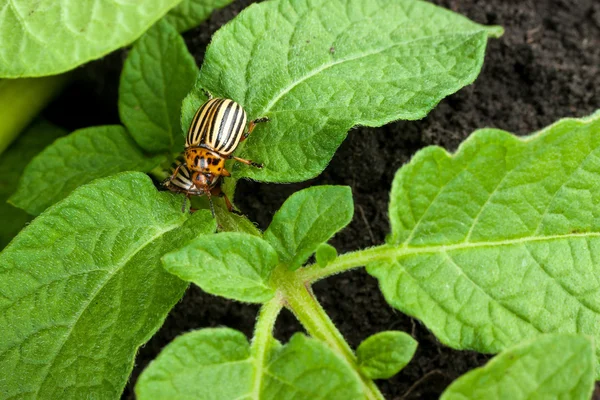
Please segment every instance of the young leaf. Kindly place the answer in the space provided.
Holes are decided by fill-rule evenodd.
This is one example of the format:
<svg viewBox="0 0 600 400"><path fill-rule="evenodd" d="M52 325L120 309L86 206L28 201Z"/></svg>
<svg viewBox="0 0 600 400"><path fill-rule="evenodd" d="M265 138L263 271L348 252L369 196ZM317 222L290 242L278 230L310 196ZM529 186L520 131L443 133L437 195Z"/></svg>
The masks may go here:
<svg viewBox="0 0 600 400"><path fill-rule="evenodd" d="M165 16L165 20L175 27L180 32L184 32L197 26L210 17L211 13L216 10L224 7L232 2L234 0L183 0L179 5L174 8Z"/></svg>
<svg viewBox="0 0 600 400"><path fill-rule="evenodd" d="M586 400L591 398L594 386L594 353L592 343L584 335L555 334L557 335L544 335L533 341L522 343L503 352L494 358L484 367L473 370L453 382L441 396L441 400L496 399L524 400L529 399L557 399Z"/></svg>
<svg viewBox="0 0 600 400"><path fill-rule="evenodd" d="M271 246L259 237L250 234L242 233L227 232L215 235L203 236L199 237L178 250L163 256L163 263L166 270L184 280L194 283L209 293L241 301L252 302L264 302L273 297L275 291L269 284L269 279L272 271L278 262L277 254Z"/></svg>
<svg viewBox="0 0 600 400"><path fill-rule="evenodd" d="M131 43L167 12L181 0L157 0L150 2L123 2L103 1L91 3L87 2L59 0L11 0L3 5L0 15L0 36L3 44L0 48L0 77L12 78L51 75L69 70L88 61L101 57L116 49Z"/></svg>
<svg viewBox="0 0 600 400"><path fill-rule="evenodd" d="M327 242L333 235L344 227L351 221L353 214L352 194L349 187L339 186L316 186L297 192L287 199L281 208L274 216L272 222L264 234L264 238L277 250L281 262L287 263L293 269L300 267L317 248L321 244Z"/></svg>
<svg viewBox="0 0 600 400"><path fill-rule="evenodd" d="M396 374L408 364L412 358L416 350L418 343L409 335L403 332L393 331L385 331L373 335L369 337L358 346L356 353L360 368L365 375L371 379L387 379Z"/></svg>
<svg viewBox="0 0 600 400"><path fill-rule="evenodd" d="M146 157L122 126L113 125L87 128L78 130L67 136L58 140L44 150L32 160L26 168L21 178L17 192L9 199L11 203L33 215L37 215L51 205L64 198L74 189L97 178L104 177L123 171L149 171L160 163L165 157Z"/></svg>
<svg viewBox="0 0 600 400"><path fill-rule="evenodd" d="M57 138L66 134L64 130L44 121L37 121L32 124L7 150L0 158L0 220L2 223L0 226L0 250L2 250L10 241L25 225L31 218L27 213L14 207L6 202L9 196L13 194L17 187L18 181L26 165L33 157Z"/></svg>
<svg viewBox="0 0 600 400"><path fill-rule="evenodd" d="M395 375L410 362L417 349L417 341L407 334L403 332L391 331L384 331L370 336L356 348L356 356L361 370L369 379L388 379Z"/></svg>
<svg viewBox="0 0 600 400"><path fill-rule="evenodd" d="M168 273L160 265L160 256L190 237L215 231L210 212L198 212L188 219L188 213L182 213L180 200L169 193L157 192L151 180L142 173L130 172L98 180L74 191L70 196L50 208L37 218L14 239L0 255L0 371L0 392L3 398L72 399L97 398L118 398L130 374L137 349L159 328L171 307L181 298L187 284Z"/></svg>
<svg viewBox="0 0 600 400"><path fill-rule="evenodd" d="M584 333L600 340L600 301L599 292L600 254L600 178L600 112L588 118L563 120L530 137L521 139L502 131L489 129L478 131L462 144L456 154L451 156L440 148L431 147L421 151L397 173L392 189L389 213L392 227L390 242L383 250L385 258L368 266L368 272L378 279L387 301L402 312L421 319L443 343L455 348L494 353L544 332Z"/></svg>
<svg viewBox="0 0 600 400"><path fill-rule="evenodd" d="M121 119L139 145L149 152L170 151L182 151L184 137L180 130L180 111L182 101L193 86L198 74L198 69L193 58L189 53L182 38L170 24L164 21L159 21L135 44L124 65L119 90L119 111Z"/></svg>
<svg viewBox="0 0 600 400"><path fill-rule="evenodd" d="M211 399L215 398L232 399L274 400L298 398L307 399L357 399L362 398L359 379L355 372L329 348L320 342L300 334L294 335L286 346L275 346L266 365L260 367L250 353L250 346L242 333L226 328L206 329L185 334L169 344L141 375L136 386L136 395L140 400L151 399ZM261 386L256 391L253 386L256 382ZM253 380L255 374L260 374L259 378Z"/></svg>
<svg viewBox="0 0 600 400"><path fill-rule="evenodd" d="M351 127L355 125L379 126L398 119L419 119L426 115L441 99L473 82L480 70L488 37L501 35L500 27L485 27L449 11L421 1L373 0L277 0L252 5L216 33L206 55L200 77L201 85L216 95L232 98L244 106L251 119L267 116L271 122L259 126L239 152L240 156L265 164L263 169L249 168L238 163L234 175L262 181L284 182L305 180L319 174L325 167Z"/></svg>
<svg viewBox="0 0 600 400"><path fill-rule="evenodd" d="M332 246L327 243L322 243L317 247L315 255L316 261L320 267L324 267L332 261L337 258L338 254L336 248Z"/></svg>

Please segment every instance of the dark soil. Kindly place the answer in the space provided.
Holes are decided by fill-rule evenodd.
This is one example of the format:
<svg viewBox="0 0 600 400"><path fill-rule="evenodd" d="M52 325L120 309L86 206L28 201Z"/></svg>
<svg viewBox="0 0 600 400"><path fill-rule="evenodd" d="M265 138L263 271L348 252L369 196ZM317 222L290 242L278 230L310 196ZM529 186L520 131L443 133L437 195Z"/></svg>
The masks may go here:
<svg viewBox="0 0 600 400"><path fill-rule="evenodd" d="M388 194L394 173L423 146L439 145L451 151L474 130L485 127L496 127L521 135L536 131L563 117L587 116L600 107L600 2L594 0L434 0L437 4L453 10L481 23L503 25L506 32L502 39L490 41L483 70L474 84L445 99L424 120L399 122L377 129L363 128L352 131L322 175L312 181L294 185L278 185L241 182L235 199L242 211L263 228L267 227L274 213L289 195L304 187L320 184L350 185L353 190L356 210L353 222L331 242L341 253L382 243L389 230L387 215ZM456 351L441 345L422 323L388 307L378 288L377 281L361 269L320 281L314 288L315 294L351 345L355 347L365 338L379 331L394 329L410 332L420 344L414 359L401 373L391 379L377 382L387 399L437 399L442 391L458 376L485 363L489 356L467 351ZM132 389L139 374L166 344L182 333L203 327L228 326L251 335L257 310L256 306L229 301L202 293L197 287L191 287L183 299L173 310L160 330L140 351L133 376L123 398L133 398ZM72 128L94 124L117 123L116 98L118 79L125 52L118 52L81 70L79 82L68 90L47 113L49 118ZM208 22L184 36L199 65L211 36L222 24L230 20L250 2L239 1L215 13ZM283 341L302 328L287 310L277 322L276 336ZM67 120L60 109L83 101L93 105L93 109L79 110Z"/></svg>

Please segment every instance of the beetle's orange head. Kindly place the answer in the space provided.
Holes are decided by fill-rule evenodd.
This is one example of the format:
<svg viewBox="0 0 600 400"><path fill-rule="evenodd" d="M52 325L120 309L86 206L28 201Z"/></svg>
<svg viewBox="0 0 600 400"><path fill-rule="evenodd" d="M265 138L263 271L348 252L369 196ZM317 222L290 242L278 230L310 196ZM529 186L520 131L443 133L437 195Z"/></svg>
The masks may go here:
<svg viewBox="0 0 600 400"><path fill-rule="evenodd" d="M207 173L197 171L192 174L192 181L198 190L205 192L207 192L214 187L218 180L220 176Z"/></svg>

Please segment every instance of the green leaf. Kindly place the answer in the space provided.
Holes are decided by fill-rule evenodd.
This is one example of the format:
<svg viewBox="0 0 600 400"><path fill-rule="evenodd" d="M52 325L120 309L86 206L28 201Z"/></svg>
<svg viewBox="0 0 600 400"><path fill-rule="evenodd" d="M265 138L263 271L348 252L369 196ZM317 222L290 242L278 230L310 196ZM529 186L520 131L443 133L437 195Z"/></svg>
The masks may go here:
<svg viewBox="0 0 600 400"><path fill-rule="evenodd" d="M336 249L332 246L327 243L322 243L317 247L315 255L316 261L320 267L324 267L331 262L336 259L338 254Z"/></svg>
<svg viewBox="0 0 600 400"><path fill-rule="evenodd" d="M204 21L209 18L213 11L224 7L232 2L234 0L183 0L179 5L174 8L165 16L165 20L175 27L180 32L184 32L197 26Z"/></svg>
<svg viewBox="0 0 600 400"><path fill-rule="evenodd" d="M349 187L341 186L315 186L298 192L289 197L280 209L274 216L271 224L264 234L264 238L277 250L281 262L287 263L293 269L300 267L316 250L319 245L328 241L333 235L344 227L351 221L353 214L352 194Z"/></svg>
<svg viewBox="0 0 600 400"><path fill-rule="evenodd" d="M70 196L50 208L37 218L14 239L0 255L0 371L0 398L67 399L118 398L128 379L138 347L147 341L162 324L168 312L181 297L187 284L168 273L160 266L160 256L189 238L214 228L210 212L200 212L188 219L188 213L182 213L180 199L165 192L157 192L151 180L142 173L130 172L98 180L74 191Z"/></svg>
<svg viewBox="0 0 600 400"><path fill-rule="evenodd" d="M485 27L456 14L426 2L411 0L275 0L252 5L216 33L207 51L201 73L201 84L214 94L231 98L243 105L251 119L267 116L271 122L259 126L241 148L238 155L265 164L263 169L250 168L237 163L233 176L273 182L301 181L315 176L323 170L349 130L355 125L380 126L398 119L421 119L443 98L474 81L482 66L488 36L499 36L502 31L500 27Z"/></svg>
<svg viewBox="0 0 600 400"><path fill-rule="evenodd" d="M373 335L369 337L358 346L356 353L360 369L369 379L387 379L396 374L408 364L412 358L416 350L418 343L409 335L403 332L395 331L385 331Z"/></svg>
<svg viewBox="0 0 600 400"><path fill-rule="evenodd" d="M260 238L251 234L227 232L214 235L201 236L197 238L178 250L167 254L163 259L165 269L183 280L193 282L207 292L213 294L245 302L265 302L274 296L275 291L269 284L269 279L272 271L278 262L277 254L270 245Z"/></svg>
<svg viewBox="0 0 600 400"><path fill-rule="evenodd" d="M253 366L248 341L243 333L229 328L209 328L187 333L178 337L163 349L156 359L150 363L140 376L135 387L136 396L139 400L150 399L154 400L199 399L238 399L249 398L253 375Z"/></svg>
<svg viewBox="0 0 600 400"><path fill-rule="evenodd" d="M88 61L99 58L118 48L125 46L136 39L180 0L158 0L146 2L101 1L97 2L56 0L12 0L4 3L0 17L0 36L3 44L0 50L0 77L12 78L51 75L72 69Z"/></svg>
<svg viewBox="0 0 600 400"><path fill-rule="evenodd" d="M263 366L258 366L250 351L250 346L242 333L226 328L206 329L185 334L169 344L141 375L136 386L136 395L140 400L151 399L244 399L265 400L296 399L362 399L358 377L354 371L330 349L320 342L300 334L294 335L286 346L274 346L269 361ZM260 374L257 379L253 379L255 374ZM260 387L253 387L257 381Z"/></svg>
<svg viewBox="0 0 600 400"><path fill-rule="evenodd" d="M594 386L594 360L592 343L583 335L544 335L533 341L522 343L503 352L494 358L484 367L473 370L453 382L441 396L441 400L509 399L513 400L538 399L556 399L587 400L591 398Z"/></svg>
<svg viewBox="0 0 600 400"><path fill-rule="evenodd" d="M25 132L23 132L19 137L0 157L0 220L2 223L0 226L0 250L2 250L10 241L25 225L31 218L27 213L14 207L7 203L8 198L13 194L17 187L18 181L25 167L33 157L57 138L66 134L66 131L42 120L33 123Z"/></svg>
<svg viewBox="0 0 600 400"><path fill-rule="evenodd" d="M518 138L502 131L490 129L478 131L462 144L454 156L434 146L423 150L398 172L393 183L389 213L392 227L390 242L379 254L381 261L368 264L368 272L377 278L388 302L401 311L422 320L443 343L458 349L471 349L483 352L497 352L541 333L554 332L583 333L600 340L600 282L597 278L600 272L600 126L600 112L588 118L563 120L528 138Z"/></svg>
<svg viewBox="0 0 600 400"><path fill-rule="evenodd" d="M262 237L262 232L258 229L256 225L245 216L238 215L227 210L227 209L224 205L222 206L215 207L215 212L219 227L219 230L225 232L237 232L250 234L258 237Z"/></svg>
<svg viewBox="0 0 600 400"><path fill-rule="evenodd" d="M188 131L194 116L196 112L200 107L203 104L208 100L208 98L203 90L199 77L196 80L192 89L186 96L183 101L181 107L181 113L180 118L181 130L187 134Z"/></svg>
<svg viewBox="0 0 600 400"><path fill-rule="evenodd" d="M163 20L154 26L135 44L124 65L119 89L119 111L121 119L139 145L149 152L170 151L182 151L185 138L180 130L180 113L182 101L193 86L199 72L193 57L189 53L182 38L172 26Z"/></svg>
<svg viewBox="0 0 600 400"><path fill-rule="evenodd" d="M33 159L25 169L17 191L10 199L11 203L33 215L37 215L51 205L64 198L74 189L97 178L104 177L123 171L149 171L163 161L165 157L146 157L121 125L95 127L78 130L67 136L58 140L49 146Z"/></svg>
<svg viewBox="0 0 600 400"><path fill-rule="evenodd" d="M363 398L362 387L357 373L338 355L326 345L319 341L297 333L290 340L288 344L284 346L271 357L265 367L260 399L269 399L278 400L283 398L326 399L338 399L342 400Z"/></svg>

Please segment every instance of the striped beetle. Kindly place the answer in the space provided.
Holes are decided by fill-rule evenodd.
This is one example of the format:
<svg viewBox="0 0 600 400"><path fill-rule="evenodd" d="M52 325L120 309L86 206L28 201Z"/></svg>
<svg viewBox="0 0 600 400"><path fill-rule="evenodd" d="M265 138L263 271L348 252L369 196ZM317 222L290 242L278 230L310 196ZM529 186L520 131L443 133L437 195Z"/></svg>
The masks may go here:
<svg viewBox="0 0 600 400"><path fill-rule="evenodd" d="M240 142L245 140L253 130L257 123L268 121L268 118L259 118L250 122L246 131L247 114L243 108L233 100L222 98L214 98L207 92L208 100L196 112L187 134L184 156L185 163L180 163L174 168L171 176L164 185L173 191L185 192L186 196L208 194L212 210L211 190L218 187L220 192L219 178L232 176L224 167L226 160L232 158L239 162L259 168L263 168L261 164L237 157L232 155ZM232 209L230 203L226 197L226 202L230 212Z"/></svg>

